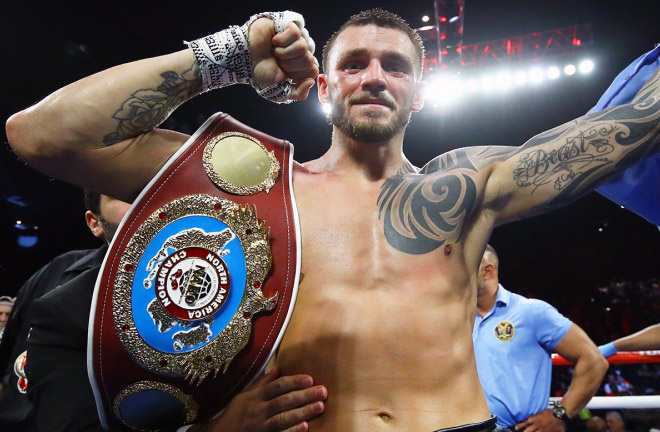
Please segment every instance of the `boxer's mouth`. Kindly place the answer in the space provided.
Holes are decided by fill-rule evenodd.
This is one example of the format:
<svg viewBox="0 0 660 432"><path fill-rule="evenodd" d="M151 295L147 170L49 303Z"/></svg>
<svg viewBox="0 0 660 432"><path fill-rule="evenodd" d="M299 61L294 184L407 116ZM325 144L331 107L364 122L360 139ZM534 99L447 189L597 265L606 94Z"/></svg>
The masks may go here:
<svg viewBox="0 0 660 432"><path fill-rule="evenodd" d="M351 100L351 105L379 105L387 107L393 110L395 109L395 104L391 101L389 99L369 96L370 97L366 97L362 96Z"/></svg>

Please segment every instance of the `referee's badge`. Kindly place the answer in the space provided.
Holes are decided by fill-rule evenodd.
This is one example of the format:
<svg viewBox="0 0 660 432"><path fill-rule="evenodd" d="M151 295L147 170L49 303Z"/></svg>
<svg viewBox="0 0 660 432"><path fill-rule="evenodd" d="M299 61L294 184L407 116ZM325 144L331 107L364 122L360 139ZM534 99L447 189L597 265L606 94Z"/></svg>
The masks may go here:
<svg viewBox="0 0 660 432"><path fill-rule="evenodd" d="M496 337L501 341L507 342L513 339L515 332L515 328L511 322L507 321L500 321L495 327L494 332Z"/></svg>

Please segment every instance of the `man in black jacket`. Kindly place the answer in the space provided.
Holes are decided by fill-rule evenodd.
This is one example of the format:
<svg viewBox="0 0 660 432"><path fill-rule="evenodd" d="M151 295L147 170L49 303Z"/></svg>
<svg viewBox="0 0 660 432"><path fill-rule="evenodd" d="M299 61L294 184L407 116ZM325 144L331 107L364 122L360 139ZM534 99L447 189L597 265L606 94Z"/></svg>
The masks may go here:
<svg viewBox="0 0 660 432"><path fill-rule="evenodd" d="M86 273L97 271L104 258L107 247L106 242L110 241L121 219L128 208L128 204L101 196L96 193L85 191L85 203L87 210L85 216L88 227L96 237L105 239L104 245L97 249L71 251L57 257L38 271L24 284L19 293L0 345L0 369L3 379L3 390L0 396L0 430L15 431L34 431L36 427L33 414L35 410L27 394L30 382L25 373L27 362L26 340L30 331L30 318L33 314L34 300L60 287ZM72 304L67 310L67 315L80 315L73 312L83 310Z"/></svg>

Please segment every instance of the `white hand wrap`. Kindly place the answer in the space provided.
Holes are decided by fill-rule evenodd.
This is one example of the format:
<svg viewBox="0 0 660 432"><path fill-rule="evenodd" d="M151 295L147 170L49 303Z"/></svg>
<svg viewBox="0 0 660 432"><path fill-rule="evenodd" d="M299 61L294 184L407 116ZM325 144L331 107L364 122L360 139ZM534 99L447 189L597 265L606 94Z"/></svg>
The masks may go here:
<svg viewBox="0 0 660 432"><path fill-rule="evenodd" d="M256 20L263 17L271 19L274 23L276 34L284 31L289 23L294 22L300 29L302 35L308 43L310 53L314 53L315 45L304 25L304 19L300 14L290 11L283 12L266 12L254 15L241 27L231 26L227 29L191 42L185 42L193 51L202 77L203 89L205 91L239 83L249 84L256 89L259 95L273 102L280 103L289 103L293 101L289 99L293 82L290 78L280 83L259 90L254 83L253 74L248 46L248 28Z"/></svg>

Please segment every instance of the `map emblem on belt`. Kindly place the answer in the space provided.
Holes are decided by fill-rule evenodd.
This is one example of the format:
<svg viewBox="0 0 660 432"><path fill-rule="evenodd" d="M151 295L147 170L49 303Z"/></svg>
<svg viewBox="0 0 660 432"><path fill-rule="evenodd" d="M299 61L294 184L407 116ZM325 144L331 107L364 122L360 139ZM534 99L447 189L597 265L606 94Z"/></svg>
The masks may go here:
<svg viewBox="0 0 660 432"><path fill-rule="evenodd" d="M115 283L113 311L116 331L121 342L134 359L145 368L157 374L180 376L198 383L210 374L225 373L235 355L249 342L254 314L274 309L278 295L266 299L260 289L270 269L272 259L269 242L269 229L257 220L256 209L214 195L190 195L176 199L152 214L131 239L121 260Z"/></svg>
<svg viewBox="0 0 660 432"><path fill-rule="evenodd" d="M156 279L156 296L163 307L174 317L188 321L195 321L212 315L222 307L229 295L230 287L229 271L221 256L209 249L198 247L185 247L174 252L161 261L156 261L159 256L153 257L146 269L153 269L145 281L145 287L149 288L152 283L152 279ZM162 249L167 249L175 240L185 236L189 232L182 232L173 239L169 238ZM235 238L231 230L227 229L219 233L211 233L215 235L224 236L229 240Z"/></svg>

